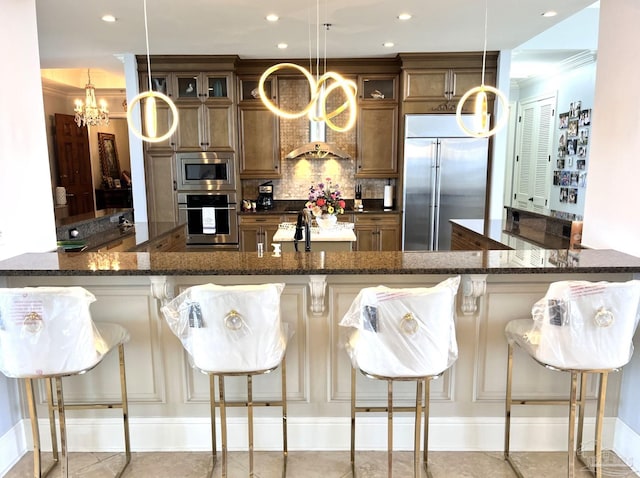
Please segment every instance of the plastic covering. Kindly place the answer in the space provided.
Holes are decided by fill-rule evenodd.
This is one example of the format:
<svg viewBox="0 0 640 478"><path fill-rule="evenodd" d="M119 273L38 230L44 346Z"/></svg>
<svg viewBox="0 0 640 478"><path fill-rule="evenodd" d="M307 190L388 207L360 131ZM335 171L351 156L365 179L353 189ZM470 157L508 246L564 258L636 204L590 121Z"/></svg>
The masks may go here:
<svg viewBox="0 0 640 478"><path fill-rule="evenodd" d="M455 331L455 299L460 281L460 276L445 280L432 288L409 288L395 289L382 286L362 289L341 321L340 326L353 328L345 346L354 367L370 374L386 377L420 377L440 374L452 365L457 358L458 352Z"/></svg>
<svg viewBox="0 0 640 478"><path fill-rule="evenodd" d="M561 369L585 370L614 369L625 365L631 358L633 351L632 339L640 316L640 280L634 280L622 283L575 281L561 281L550 284L545 296L534 304L532 311L532 319L522 319L509 322L505 330L507 340L511 343L517 343L539 362Z"/></svg>
<svg viewBox="0 0 640 478"><path fill-rule="evenodd" d="M266 370L277 366L281 361L285 353L287 341L287 330L280 317L280 296L285 284L270 284L233 286L222 286L211 284L194 286L187 289L165 306L161 310L171 330L181 341L189 355L192 366L206 372L230 373Z"/></svg>
<svg viewBox="0 0 640 478"><path fill-rule="evenodd" d="M5 376L21 378L72 374L93 368L113 346L128 340L128 335L125 329L115 324L93 324L89 310L90 304L96 300L90 292L80 287L30 287L26 288L0 288L0 370ZM98 329L104 330L104 335Z"/></svg>

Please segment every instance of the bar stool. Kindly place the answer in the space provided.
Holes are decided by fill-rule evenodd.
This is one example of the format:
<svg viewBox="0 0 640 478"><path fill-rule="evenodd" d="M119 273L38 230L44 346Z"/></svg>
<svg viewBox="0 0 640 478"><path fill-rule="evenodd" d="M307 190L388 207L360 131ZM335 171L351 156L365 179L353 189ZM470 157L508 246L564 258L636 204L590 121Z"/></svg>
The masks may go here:
<svg viewBox="0 0 640 478"><path fill-rule="evenodd" d="M573 478L575 473L575 456L598 478L602 476L602 427L608 374L619 370L630 361L633 351L632 341L640 315L640 280L621 283L574 281L561 281L550 284L545 296L532 307L532 319L519 319L508 322L505 330L508 346L507 379L506 388L504 456L519 478L524 477L510 455L510 439L511 409L513 405L569 405L569 417L567 459L567 476ZM571 383L568 400L535 399L512 399L513 346L518 347L542 366L552 370L570 373ZM594 466L587 465L582 451L582 443L587 374L593 374L599 378L595 433ZM576 412L578 416L577 438L575 428Z"/></svg>
<svg viewBox="0 0 640 478"><path fill-rule="evenodd" d="M0 288L0 371L7 377L24 379L33 438L34 462L34 477L45 477L59 461L56 432L55 411L57 407L60 432L61 459L61 476L66 478L68 474L66 419L66 410L102 409L121 408L123 417L125 462L115 476L120 477L131 460L125 366L124 345L129 339L129 333L118 324L94 323L91 318L89 307L97 299L82 287L27 287L23 288ZM84 374L100 364L105 356L118 347L121 391L121 401L116 403L80 403L68 404L64 402L62 382L63 377ZM34 380L44 379L50 421L53 462L42 472L41 447L34 389ZM53 381L55 385L55 399L53 395Z"/></svg>
<svg viewBox="0 0 640 478"><path fill-rule="evenodd" d="M161 310L171 330L180 339L193 367L209 376L211 427L213 464L209 476L213 475L217 460L215 410L217 404L220 408L222 456L222 477L227 477L227 434L226 407L246 407L248 420L249 476L254 476L253 408L280 406L282 411L283 456L284 460L283 475L286 476L287 444L286 363L287 329L280 317L280 296L285 284L269 284L234 286L222 286L211 284L193 286L187 289L165 306ZM281 401L254 401L252 380L255 375L267 374L281 366ZM226 401L224 379L229 376L247 376L247 401ZM218 376L219 403L215 401L214 377Z"/></svg>
<svg viewBox="0 0 640 478"><path fill-rule="evenodd" d="M422 389L424 385L424 411L425 415L423 465L427 475L431 477L428 464L429 393L431 380L438 378L454 363L458 356L455 329L455 299L460 281L460 276L445 280L432 288L416 288L394 289L381 286L362 289L339 325L353 328L345 347L352 361L351 380L351 437L350 456L352 473L355 478L355 430L357 413L387 412L387 444L388 476L392 477L393 431L393 412L411 412L415 413L414 438L414 477L420 476L419 454L421 442L420 432L423 404ZM356 394L356 369L369 378L387 381L387 407L358 406ZM415 406L402 407L393 405L393 383L399 381L416 381L416 395Z"/></svg>

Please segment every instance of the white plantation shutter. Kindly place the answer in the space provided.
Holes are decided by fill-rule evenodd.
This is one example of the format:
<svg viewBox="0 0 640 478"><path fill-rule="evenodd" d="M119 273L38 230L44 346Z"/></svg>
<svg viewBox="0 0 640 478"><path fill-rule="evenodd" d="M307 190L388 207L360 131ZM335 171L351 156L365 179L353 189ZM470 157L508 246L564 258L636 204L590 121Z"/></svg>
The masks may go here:
<svg viewBox="0 0 640 478"><path fill-rule="evenodd" d="M514 172L514 196L512 206L519 209L532 211L545 214L549 212L549 196L551 177L551 159L556 157L553 153L553 130L555 123L555 111L556 99L555 95L526 100L521 105L521 112L517 126L518 130L516 150L517 157Z"/></svg>

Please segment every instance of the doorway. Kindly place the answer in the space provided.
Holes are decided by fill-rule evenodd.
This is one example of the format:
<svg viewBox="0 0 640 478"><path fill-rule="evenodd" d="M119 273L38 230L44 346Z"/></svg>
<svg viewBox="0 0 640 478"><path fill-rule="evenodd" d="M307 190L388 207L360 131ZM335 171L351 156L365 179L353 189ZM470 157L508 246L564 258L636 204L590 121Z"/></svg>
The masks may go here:
<svg viewBox="0 0 640 478"><path fill-rule="evenodd" d="M58 186L63 186L66 190L68 207L70 216L94 212L94 201L88 133L86 126L78 127L74 120L74 116L55 113L55 154Z"/></svg>

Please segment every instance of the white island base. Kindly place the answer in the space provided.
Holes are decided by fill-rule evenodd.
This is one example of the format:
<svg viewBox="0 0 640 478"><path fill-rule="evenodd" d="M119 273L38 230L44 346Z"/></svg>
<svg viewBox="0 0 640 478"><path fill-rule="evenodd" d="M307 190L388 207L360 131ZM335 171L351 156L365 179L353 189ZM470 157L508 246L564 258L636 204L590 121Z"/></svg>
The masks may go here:
<svg viewBox="0 0 640 478"><path fill-rule="evenodd" d="M353 223L339 223L328 229L324 229L317 227L311 227L311 251L317 252L322 251L330 252L350 251L354 250L352 246L356 239ZM272 238L272 244L276 244L280 243L282 252L291 252L295 251L294 241L295 229L295 224L291 223L282 223ZM298 250L302 252L305 246L304 231L303 232L303 238L298 243Z"/></svg>

